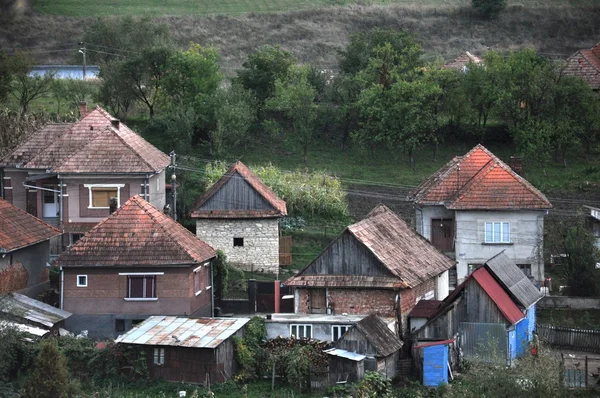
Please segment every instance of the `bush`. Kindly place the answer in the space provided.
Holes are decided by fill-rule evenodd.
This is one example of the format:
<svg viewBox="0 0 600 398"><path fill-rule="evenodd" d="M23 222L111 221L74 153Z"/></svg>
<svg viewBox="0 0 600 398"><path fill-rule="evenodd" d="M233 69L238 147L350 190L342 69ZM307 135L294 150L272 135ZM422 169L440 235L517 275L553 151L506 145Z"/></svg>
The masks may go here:
<svg viewBox="0 0 600 398"><path fill-rule="evenodd" d="M287 204L288 215L312 219L317 218L336 220L345 219L349 217L346 195L339 180L321 171L311 172L289 171L283 171L272 165L267 166L253 167L252 171ZM215 183L227 170L227 165L222 162L207 163L205 170L206 188Z"/></svg>
<svg viewBox="0 0 600 398"><path fill-rule="evenodd" d="M492 18L496 16L501 11L505 8L507 4L507 0L472 0L472 7L479 12L486 18Z"/></svg>
<svg viewBox="0 0 600 398"><path fill-rule="evenodd" d="M22 398L52 398L72 396L69 392L69 380L65 356L59 351L55 342L50 340L42 342L41 350L36 359L28 381L21 392Z"/></svg>

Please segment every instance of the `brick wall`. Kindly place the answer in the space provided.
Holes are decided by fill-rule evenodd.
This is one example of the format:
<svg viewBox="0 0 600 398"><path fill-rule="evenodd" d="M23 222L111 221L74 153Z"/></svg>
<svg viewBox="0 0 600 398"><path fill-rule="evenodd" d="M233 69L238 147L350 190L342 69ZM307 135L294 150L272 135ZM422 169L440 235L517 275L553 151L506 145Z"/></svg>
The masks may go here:
<svg viewBox="0 0 600 398"><path fill-rule="evenodd" d="M279 228L278 219L198 219L196 226L196 235L214 248L222 250L226 255L229 262L246 271L253 271L277 273L279 265ZM233 246L234 238L243 238L243 246Z"/></svg>
<svg viewBox="0 0 600 398"><path fill-rule="evenodd" d="M430 292L434 292L435 285L434 278L433 278L419 285L412 289L406 289L401 292L401 311L404 317L409 313L416 304L416 299L425 295Z"/></svg>

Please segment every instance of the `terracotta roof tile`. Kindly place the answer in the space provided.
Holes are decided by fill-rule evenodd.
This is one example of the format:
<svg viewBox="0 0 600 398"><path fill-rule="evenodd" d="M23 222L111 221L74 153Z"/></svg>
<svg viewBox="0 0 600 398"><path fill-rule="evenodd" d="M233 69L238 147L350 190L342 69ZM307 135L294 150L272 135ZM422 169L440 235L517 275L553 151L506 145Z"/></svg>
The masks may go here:
<svg viewBox="0 0 600 398"><path fill-rule="evenodd" d="M580 77L594 90L600 90L600 43L588 50L580 50L567 59L566 65L564 69L564 74L571 76L576 76Z"/></svg>
<svg viewBox="0 0 600 398"><path fill-rule="evenodd" d="M452 267L454 262L443 254L387 207L383 205L379 205L369 213L367 217L358 223L348 226L347 230L374 255L391 274L396 277L380 277L337 275L308 275L302 274L310 265L297 275L289 279L285 283L290 286L322 286L326 283L330 286L345 287L364 286L371 282L373 287L387 287L412 288L436 276Z"/></svg>
<svg viewBox="0 0 600 398"><path fill-rule="evenodd" d="M478 209L494 210L499 209L548 209L553 207L543 194L524 179L513 171L503 162L481 145L478 145L463 157L456 157L417 187L410 196L416 203L427 205L444 205L448 208L457 210Z"/></svg>
<svg viewBox="0 0 600 398"><path fill-rule="evenodd" d="M286 203L281 199L257 176L245 165L241 162L237 160L221 178L200 197L192 207L191 218L251 218L274 217L279 217L287 215ZM247 209L243 203L240 209L228 209L204 210L199 208L221 189L230 178L240 178L240 176L263 198L274 208L270 210L258 209Z"/></svg>
<svg viewBox="0 0 600 398"><path fill-rule="evenodd" d="M66 267L86 267L93 266L104 267L127 266L178 266L204 262L216 256L216 251L178 223L157 209L138 195L128 200L125 204L112 215L100 222L73 246L61 254L57 260L57 264Z"/></svg>
<svg viewBox="0 0 600 398"><path fill-rule="evenodd" d="M453 60L443 65L443 68L460 70L461 71L471 63L478 64L484 61L479 57L467 51L466 51Z"/></svg>
<svg viewBox="0 0 600 398"><path fill-rule="evenodd" d="M51 169L55 172L70 173L143 173L153 172L164 169L170 163L170 158L149 143L122 123L116 129L112 123L117 120L100 107L96 107L77 122L70 124L49 125L43 128L24 144L4 158L3 165L18 165L24 168Z"/></svg>
<svg viewBox="0 0 600 398"><path fill-rule="evenodd" d="M62 233L59 230L13 205L7 201L0 198L0 253L4 253L9 252L47 240Z"/></svg>

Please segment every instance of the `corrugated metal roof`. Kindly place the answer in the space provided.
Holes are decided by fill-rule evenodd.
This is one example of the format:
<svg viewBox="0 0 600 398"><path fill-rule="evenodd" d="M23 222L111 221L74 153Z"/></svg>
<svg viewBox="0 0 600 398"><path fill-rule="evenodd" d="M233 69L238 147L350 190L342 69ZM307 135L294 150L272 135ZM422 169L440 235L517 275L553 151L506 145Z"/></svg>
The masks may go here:
<svg viewBox="0 0 600 398"><path fill-rule="evenodd" d="M249 322L250 318L200 318L196 319L170 316L151 316L136 327L116 339L116 343L186 347L197 348L215 348L238 331Z"/></svg>
<svg viewBox="0 0 600 398"><path fill-rule="evenodd" d="M347 359L358 362L363 360L367 357L364 355L358 354L354 352L350 352L345 350L334 348L323 351L327 354Z"/></svg>
<svg viewBox="0 0 600 398"><path fill-rule="evenodd" d="M512 300L499 283L494 278L485 267L482 267L473 272L472 276L494 302L505 317L511 324L516 324L517 322L525 317L523 313Z"/></svg>
<svg viewBox="0 0 600 398"><path fill-rule="evenodd" d="M0 326L7 326L15 329L21 332L25 332L35 336L41 337L49 333L49 330L39 328L24 324L15 322L5 321L0 321Z"/></svg>
<svg viewBox="0 0 600 398"><path fill-rule="evenodd" d="M39 301L33 299L18 293L11 293L6 297L0 310L15 317L23 318L35 323L43 325L50 328L55 324L71 316L71 313L54 307Z"/></svg>
<svg viewBox="0 0 600 398"><path fill-rule="evenodd" d="M542 294L533 284L528 278L508 256L503 251L486 262L485 265L497 279L498 279L517 301L522 306L526 309L530 307L542 298Z"/></svg>

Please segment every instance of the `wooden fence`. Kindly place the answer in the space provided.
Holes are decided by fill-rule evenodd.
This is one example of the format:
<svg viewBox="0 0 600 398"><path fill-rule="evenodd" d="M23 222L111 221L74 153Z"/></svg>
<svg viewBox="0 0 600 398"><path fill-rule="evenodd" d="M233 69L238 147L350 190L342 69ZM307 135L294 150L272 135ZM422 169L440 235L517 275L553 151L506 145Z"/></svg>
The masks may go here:
<svg viewBox="0 0 600 398"><path fill-rule="evenodd" d="M551 346L560 348L576 350L589 352L600 353L600 330L591 330L548 325L537 325L537 331L539 338Z"/></svg>
<svg viewBox="0 0 600 398"><path fill-rule="evenodd" d="M292 257L292 236L280 236L279 243L279 260L280 266L287 266L292 265L293 260Z"/></svg>

